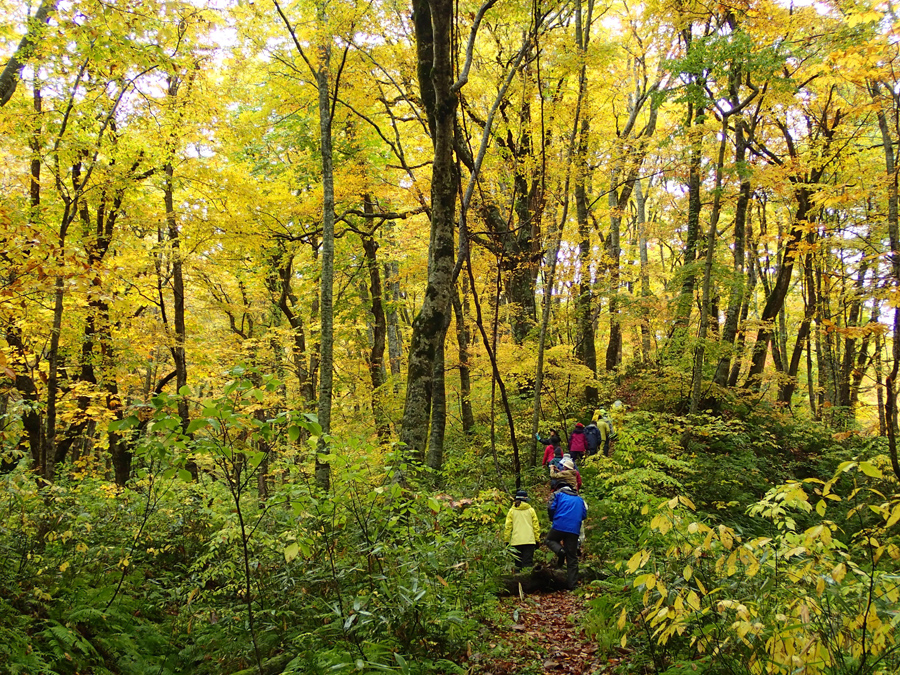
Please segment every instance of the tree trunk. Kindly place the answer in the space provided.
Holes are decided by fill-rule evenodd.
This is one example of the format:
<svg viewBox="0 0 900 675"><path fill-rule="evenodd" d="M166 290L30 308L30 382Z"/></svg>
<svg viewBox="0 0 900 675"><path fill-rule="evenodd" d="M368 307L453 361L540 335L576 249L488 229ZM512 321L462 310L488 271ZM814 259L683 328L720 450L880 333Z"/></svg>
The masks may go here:
<svg viewBox="0 0 900 675"><path fill-rule="evenodd" d="M434 368L440 346L445 335L444 326L451 307L454 261L454 232L457 189L457 179L453 159L453 146L456 111L456 96L452 89L452 43L453 3L449 0L413 0L414 18L419 66L419 83L423 102L427 110L434 152L431 191L431 234L429 250L428 280L421 310L415 319L409 349L406 398L403 413L401 437L414 461L421 463L424 458L431 407Z"/></svg>
<svg viewBox="0 0 900 675"><path fill-rule="evenodd" d="M886 425L884 390L883 361L882 353L883 345L880 331L875 336L875 346L874 353L876 380L876 391L879 427L879 436L883 437L887 434Z"/></svg>
<svg viewBox="0 0 900 675"><path fill-rule="evenodd" d="M445 378L445 355L446 333L447 327L444 327L444 338L437 347L437 356L434 364L431 420L431 424L426 463L433 470L440 471L443 463L443 449L447 417L446 385Z"/></svg>
<svg viewBox="0 0 900 675"><path fill-rule="evenodd" d="M180 393L187 383L185 300L183 272L183 258L181 250L180 233L174 203L174 167L171 157L164 167L164 193L165 217L168 233L168 239L171 250L172 272L171 278L173 297L174 344L171 349L176 373L176 391ZM183 395L178 402L178 410L184 430L190 423L188 403ZM173 102L178 93L180 82L179 77L173 76L169 79L168 95ZM172 148L169 153L175 153Z"/></svg>
<svg viewBox="0 0 900 675"><path fill-rule="evenodd" d="M270 293L278 295L276 303L279 309L288 321L291 328L292 343L291 348L291 360L301 396L301 407L306 408L315 398L315 391L307 365L307 345L303 318L296 306L296 298L292 289L293 269L293 255L282 250L272 261L273 273L268 274L267 283Z"/></svg>
<svg viewBox="0 0 900 675"><path fill-rule="evenodd" d="M712 269L715 251L723 181L723 173L728 124L728 116L723 116L720 144L715 167L715 185L706 243L706 252L702 288L701 309L697 344L695 348L692 378L692 387L689 410L692 414L698 411L701 399L706 337L709 319L712 278Z"/></svg>
<svg viewBox="0 0 900 675"><path fill-rule="evenodd" d="M888 191L888 230L891 249L891 275L895 293L900 284L900 228L898 228L898 175L894 151L895 145L890 128L898 129L898 109L900 103L891 86L887 86L886 93L890 98L890 109L891 117L889 121L880 100L875 100L878 104L877 117L882 140ZM898 372L900 363L900 307L895 307L893 321L892 358L892 368L885 381L886 389L886 425L891 465L896 477L900 481L900 461L897 448L897 409L896 392ZM873 99L878 99L882 94L880 84L872 83L869 88Z"/></svg>
<svg viewBox="0 0 900 675"><path fill-rule="evenodd" d="M372 405L374 420L380 442L385 443L389 441L390 429L383 400L385 380L384 353L386 341L387 323L383 305L383 294L380 268L377 258L378 243L370 236L363 236L362 240L370 281L371 312L373 317L372 345L369 360L370 377L372 385ZM367 196L365 200L365 209L370 213L372 206L371 199Z"/></svg>
<svg viewBox="0 0 900 675"><path fill-rule="evenodd" d="M753 350L751 365L747 378L747 384L755 388L759 388L768 353L768 345L774 334L772 324L781 310L790 284L796 253L806 227L806 220L811 206L809 189L801 186L796 189L795 193L798 203L792 227L782 253L781 260L776 279L768 296L760 320L761 324Z"/></svg>
<svg viewBox="0 0 900 675"><path fill-rule="evenodd" d="M469 348L470 340L463 303L457 290L451 298L455 317L458 351L460 382L461 412L463 431L467 436L473 432L475 423L471 400L471 384L470 379Z"/></svg>
<svg viewBox="0 0 900 675"><path fill-rule="evenodd" d="M596 377L597 365L593 310L593 281L590 270L591 254L588 202L586 185L588 165L587 158L590 129L590 122L582 107L577 145L574 193L579 239L579 291L576 301L576 321L577 325L576 352L580 361L589 369L592 377ZM579 76L579 97L583 105L588 85L586 63L592 17L593 2L589 0L584 18L580 1L575 4L575 24L576 46L582 63ZM597 404L598 392L596 386L590 385L585 388L585 402L592 407Z"/></svg>
<svg viewBox="0 0 900 675"><path fill-rule="evenodd" d="M318 421L323 433L316 452L315 475L317 485L324 490L329 490L331 479L330 465L328 461L329 447L324 436L330 433L331 425L333 377L333 308L335 207L332 138L331 90L330 79L330 45L326 37L319 47L319 61L316 73L320 135L320 147L323 185L322 230L322 259L320 285L320 339L319 362L320 374L318 397ZM318 12L319 24L326 24L324 5L319 5Z"/></svg>
<svg viewBox="0 0 900 675"><path fill-rule="evenodd" d="M800 359L805 346L808 345L811 323L815 315L817 304L817 295L814 275L813 250L816 240L816 231L810 231L807 235L807 248L804 258L804 275L806 292L804 317L801 323L787 370L780 379L778 401L790 406L793 394L796 389Z"/></svg>
<svg viewBox="0 0 900 675"><path fill-rule="evenodd" d="M34 16L30 18L26 34L21 40L16 50L10 58L0 75L0 107L5 106L13 96L17 86L21 71L27 61L31 57L34 45L38 43L41 39L39 34L42 30L42 25L47 23L50 13L55 10L58 0L43 0L37 10Z"/></svg>
<svg viewBox="0 0 900 675"><path fill-rule="evenodd" d="M824 257L816 263L816 292L818 300L816 311L816 349L818 365L819 383L819 402L820 416L824 418L827 411L829 416L833 413L833 409L837 402L837 375L836 360L834 352L833 333L826 328L831 320L830 302L831 292L823 287L825 275L821 266L825 264Z"/></svg>
<svg viewBox="0 0 900 675"><path fill-rule="evenodd" d="M696 271L693 266L697 256L697 245L699 237L699 224L702 205L700 192L701 188L702 138L697 131L691 131L691 127L702 125L705 115L702 107L694 111L694 104L689 103L688 110L687 128L693 137L691 140L688 177L688 202L687 225L683 264L684 276L681 289L676 303L672 334L667 345L667 351L671 356L680 355L685 347L687 332L693 301Z"/></svg>
<svg viewBox="0 0 900 675"><path fill-rule="evenodd" d="M640 329L641 335L641 352L642 360L645 365L650 363L651 342L650 309L648 305L651 297L649 278L649 263L646 230L646 197L643 193L640 179L636 179L634 188L634 192L637 211L637 229L640 261L641 317Z"/></svg>
<svg viewBox="0 0 900 675"><path fill-rule="evenodd" d="M593 284L590 267L591 260L590 231L588 220L587 198L582 172L578 171L574 191L579 237L579 257L580 273L579 291L576 301L577 332L576 347L578 358L590 370L592 378L596 376L597 366L593 310ZM585 402L591 406L596 405L598 393L596 386L590 385L585 389ZM588 125L582 120L581 136L586 137Z"/></svg>
<svg viewBox="0 0 900 675"><path fill-rule="evenodd" d="M741 309L745 298L744 270L746 225L751 193L751 187L748 170L745 164L747 144L743 122L738 120L735 130L735 164L740 175L740 182L738 198L735 208L733 259L733 282L731 286L728 306L721 338L721 343L725 350L717 366L714 381L719 387L726 387L728 380L735 340L737 335Z"/></svg>
<svg viewBox="0 0 900 675"><path fill-rule="evenodd" d="M845 414L850 412L853 386L852 382L857 359L856 340L851 333L844 339L844 347L838 379L837 402ZM856 328L860 322L865 281L868 270L868 263L864 260L860 267L847 314L846 328L851 329Z"/></svg>
<svg viewBox="0 0 900 675"><path fill-rule="evenodd" d="M747 290L744 296L738 326L738 330L732 362L731 372L728 377L728 387L732 388L736 386L740 376L746 341L746 324L749 314L750 301L754 294L757 281L757 265L754 256L750 256L747 266L747 273L748 277ZM752 228L748 219L747 230L747 242L753 242Z"/></svg>
<svg viewBox="0 0 900 675"><path fill-rule="evenodd" d="M401 373L402 345L397 307L401 300L399 284L399 263L384 263L385 276L390 300L387 313L387 338L391 377L394 383L394 393L398 393L400 384L399 380Z"/></svg>

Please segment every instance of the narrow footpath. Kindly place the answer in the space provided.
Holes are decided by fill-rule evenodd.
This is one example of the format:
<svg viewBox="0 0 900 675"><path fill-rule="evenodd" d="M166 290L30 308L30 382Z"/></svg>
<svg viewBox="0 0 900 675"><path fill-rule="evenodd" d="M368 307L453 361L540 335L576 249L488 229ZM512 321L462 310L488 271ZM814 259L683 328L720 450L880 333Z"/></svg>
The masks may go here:
<svg viewBox="0 0 900 675"><path fill-rule="evenodd" d="M501 606L504 613L513 620L513 625L501 628L493 627L494 639L490 641L491 653L471 653L467 666L471 675L536 675L544 673L559 675L587 675L597 673L612 673L620 660L619 655L613 658L601 654L595 642L585 635L579 625L579 618L584 609L582 596L565 591L530 595L523 600L518 597L504 599Z"/></svg>

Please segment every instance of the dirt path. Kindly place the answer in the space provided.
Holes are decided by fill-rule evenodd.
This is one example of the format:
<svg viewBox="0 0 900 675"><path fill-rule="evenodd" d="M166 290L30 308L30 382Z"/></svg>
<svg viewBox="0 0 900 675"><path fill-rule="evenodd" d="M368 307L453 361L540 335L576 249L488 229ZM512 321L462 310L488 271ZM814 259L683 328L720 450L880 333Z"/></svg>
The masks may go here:
<svg viewBox="0 0 900 675"><path fill-rule="evenodd" d="M578 619L584 608L581 596L564 591L553 593L530 595L523 600L518 597L503 600L502 611L515 622L510 628L494 628L494 639L490 641L493 653L472 653L469 662L469 672L478 675L537 675L543 673L558 675L585 675L612 671L618 659L610 660L600 654L596 644L577 627Z"/></svg>

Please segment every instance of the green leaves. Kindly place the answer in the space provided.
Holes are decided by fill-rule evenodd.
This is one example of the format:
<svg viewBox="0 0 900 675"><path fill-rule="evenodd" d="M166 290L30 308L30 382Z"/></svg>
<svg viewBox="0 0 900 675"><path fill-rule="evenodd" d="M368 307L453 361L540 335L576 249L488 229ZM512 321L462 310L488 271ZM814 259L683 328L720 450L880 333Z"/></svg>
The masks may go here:
<svg viewBox="0 0 900 675"><path fill-rule="evenodd" d="M187 427L185 431L188 435L192 434L197 431L206 427L210 424L208 420L202 418L198 418L191 421Z"/></svg>
<svg viewBox="0 0 900 675"><path fill-rule="evenodd" d="M140 421L138 417L134 415L132 415L119 420L114 420L109 423L107 428L109 432L119 432L137 427Z"/></svg>

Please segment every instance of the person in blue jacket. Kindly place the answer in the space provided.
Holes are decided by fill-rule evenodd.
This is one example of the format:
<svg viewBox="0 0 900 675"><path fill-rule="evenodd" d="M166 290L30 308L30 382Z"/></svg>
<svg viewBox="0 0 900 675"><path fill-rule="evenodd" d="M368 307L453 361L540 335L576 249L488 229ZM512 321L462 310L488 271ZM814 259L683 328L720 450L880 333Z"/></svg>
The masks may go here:
<svg viewBox="0 0 900 675"><path fill-rule="evenodd" d="M578 542L583 522L587 515L587 505L572 487L563 484L552 496L548 506L548 514L552 524L546 540L549 549L558 556L558 560L560 567L564 558L567 566L567 582L570 589L574 589L576 584L578 572Z"/></svg>

